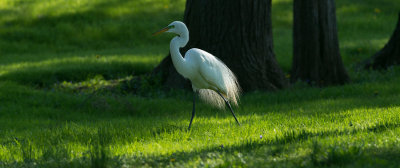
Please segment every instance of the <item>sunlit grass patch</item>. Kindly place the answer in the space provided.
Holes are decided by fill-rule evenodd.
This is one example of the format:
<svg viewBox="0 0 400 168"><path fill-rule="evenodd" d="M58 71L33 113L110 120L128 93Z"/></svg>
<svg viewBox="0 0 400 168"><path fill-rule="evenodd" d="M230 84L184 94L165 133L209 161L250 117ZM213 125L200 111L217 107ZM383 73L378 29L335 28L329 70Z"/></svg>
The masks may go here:
<svg viewBox="0 0 400 168"><path fill-rule="evenodd" d="M88 92L92 92L107 88L107 87L111 87L115 86L119 83L123 81L133 80L131 79L134 77L130 76L121 79L113 80L104 80L104 77L100 75L98 75L93 78L85 81L79 82L74 83L65 81L59 84L55 84L55 86L54 87L59 89L62 90L75 91L88 90Z"/></svg>
<svg viewBox="0 0 400 168"><path fill-rule="evenodd" d="M129 48L145 45L160 44L167 37L152 38L151 34L158 29L173 20L181 20L184 7L184 1L180 0L176 1L123 1L115 0L111 1L99 0L92 1L82 0L78 0L64 1L60 0L50 1L10 1L6 0L4 8L0 14L0 25L3 25L0 31L0 38L1 50L7 53L39 53L43 50L60 51L89 49L93 50L102 49Z"/></svg>

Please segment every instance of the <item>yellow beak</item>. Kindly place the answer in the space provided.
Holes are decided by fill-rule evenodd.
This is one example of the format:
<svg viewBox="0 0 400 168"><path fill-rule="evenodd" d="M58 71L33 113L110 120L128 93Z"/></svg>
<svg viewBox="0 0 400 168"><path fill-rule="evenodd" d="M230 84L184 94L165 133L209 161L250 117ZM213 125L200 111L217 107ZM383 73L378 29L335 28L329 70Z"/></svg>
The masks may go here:
<svg viewBox="0 0 400 168"><path fill-rule="evenodd" d="M157 32L153 33L153 36L155 36L164 32L168 31L170 28L171 27L166 27Z"/></svg>

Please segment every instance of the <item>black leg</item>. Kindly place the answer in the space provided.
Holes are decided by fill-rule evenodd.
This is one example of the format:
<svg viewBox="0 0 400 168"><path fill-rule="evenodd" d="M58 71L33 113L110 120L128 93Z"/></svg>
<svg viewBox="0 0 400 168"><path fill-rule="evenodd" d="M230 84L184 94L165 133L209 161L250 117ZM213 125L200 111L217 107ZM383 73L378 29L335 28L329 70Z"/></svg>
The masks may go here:
<svg viewBox="0 0 400 168"><path fill-rule="evenodd" d="M239 126L240 124L234 113L232 108L230 104L222 94L218 91L216 92L222 97L226 104L229 108L233 116L238 124Z"/></svg>
<svg viewBox="0 0 400 168"><path fill-rule="evenodd" d="M196 92L194 92L193 97L193 106L192 115L188 129L189 131L191 129L191 125L194 117L195 115L195 106Z"/></svg>

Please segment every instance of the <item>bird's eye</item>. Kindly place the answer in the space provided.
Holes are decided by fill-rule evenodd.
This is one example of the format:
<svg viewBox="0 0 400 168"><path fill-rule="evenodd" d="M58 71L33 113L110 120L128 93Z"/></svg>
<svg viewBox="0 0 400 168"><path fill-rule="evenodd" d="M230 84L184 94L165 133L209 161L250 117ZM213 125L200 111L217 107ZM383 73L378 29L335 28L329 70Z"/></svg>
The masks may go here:
<svg viewBox="0 0 400 168"><path fill-rule="evenodd" d="M174 25L170 25L169 28L169 29L174 28L176 27Z"/></svg>

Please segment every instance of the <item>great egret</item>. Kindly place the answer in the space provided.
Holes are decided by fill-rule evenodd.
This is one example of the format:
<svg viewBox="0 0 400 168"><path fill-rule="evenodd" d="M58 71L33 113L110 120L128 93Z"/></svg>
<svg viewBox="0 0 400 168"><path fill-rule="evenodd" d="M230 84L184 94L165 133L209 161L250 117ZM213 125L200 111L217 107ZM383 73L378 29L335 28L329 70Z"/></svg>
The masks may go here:
<svg viewBox="0 0 400 168"><path fill-rule="evenodd" d="M230 100L236 106L238 103L240 87L236 78L232 71L220 60L211 54L200 49L194 48L187 51L184 58L182 56L179 50L187 44L189 40L189 32L185 24L179 21L174 21L166 27L155 33L152 35L157 35L164 32L174 33L178 35L171 40L170 45L170 51L173 64L179 74L191 81L192 88L195 93L193 97L193 108L192 115L188 129L190 130L193 119L195 115L195 101L196 93L199 93L200 97L208 103L220 108L224 108L224 103L229 107L232 114L238 124L240 125L229 102Z"/></svg>

